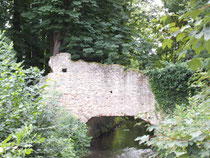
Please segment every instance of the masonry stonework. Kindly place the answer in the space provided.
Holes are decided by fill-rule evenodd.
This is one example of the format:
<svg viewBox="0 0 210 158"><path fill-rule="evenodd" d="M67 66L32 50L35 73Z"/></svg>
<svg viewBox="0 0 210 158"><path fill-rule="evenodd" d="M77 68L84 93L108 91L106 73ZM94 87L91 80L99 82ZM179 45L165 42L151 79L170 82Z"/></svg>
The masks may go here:
<svg viewBox="0 0 210 158"><path fill-rule="evenodd" d="M89 63L82 61L76 61L78 62L71 61L71 57L69 53L61 53L57 55L50 58L49 65L52 69L52 73L49 73L47 77L49 80L49 85L48 90L52 91L57 91L60 95L59 106L63 106L66 110L70 111L79 117L82 121L86 122L93 117L108 116L135 116L141 113L147 113L150 119L149 119L152 124L156 124L157 120L155 114L155 101L153 93L151 92L149 84L146 76L137 71L131 70L125 71L123 67L118 65L104 65L96 63Z"/></svg>

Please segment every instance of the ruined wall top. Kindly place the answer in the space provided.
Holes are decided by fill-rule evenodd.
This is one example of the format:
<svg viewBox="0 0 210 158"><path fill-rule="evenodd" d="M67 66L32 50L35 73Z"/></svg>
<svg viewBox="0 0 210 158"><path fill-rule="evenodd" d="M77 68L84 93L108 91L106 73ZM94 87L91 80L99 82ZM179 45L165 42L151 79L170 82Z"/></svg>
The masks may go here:
<svg viewBox="0 0 210 158"><path fill-rule="evenodd" d="M58 55L50 57L49 64L49 65L53 72L61 72L66 70L62 70L66 68L66 69L70 67L71 61L71 54L67 53L59 53Z"/></svg>

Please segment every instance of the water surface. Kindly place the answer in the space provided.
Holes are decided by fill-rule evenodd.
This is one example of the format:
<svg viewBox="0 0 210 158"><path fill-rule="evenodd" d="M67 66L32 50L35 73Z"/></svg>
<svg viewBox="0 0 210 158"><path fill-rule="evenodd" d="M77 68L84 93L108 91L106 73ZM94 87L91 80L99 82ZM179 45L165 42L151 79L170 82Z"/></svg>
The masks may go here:
<svg viewBox="0 0 210 158"><path fill-rule="evenodd" d="M90 147L91 154L85 158L148 158L148 154L152 153L151 152L151 148L150 150L147 146L141 145L140 146L138 142L134 141L136 137L140 136L145 134L146 130L146 128L145 127L135 126L136 122L133 117L131 118L125 120L127 121L123 121L123 123L112 132L101 137L95 140L93 140L91 148Z"/></svg>

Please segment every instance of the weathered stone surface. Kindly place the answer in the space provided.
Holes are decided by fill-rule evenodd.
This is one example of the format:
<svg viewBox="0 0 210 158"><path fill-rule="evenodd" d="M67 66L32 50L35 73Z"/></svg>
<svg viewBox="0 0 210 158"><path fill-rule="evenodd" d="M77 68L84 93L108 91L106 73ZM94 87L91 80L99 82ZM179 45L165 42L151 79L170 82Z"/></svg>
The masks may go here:
<svg viewBox="0 0 210 158"><path fill-rule="evenodd" d="M147 113L150 118L150 123L156 124L157 120L155 116L155 101L154 96L152 93L146 76L137 71L132 70L124 71L124 67L117 65L103 65L96 63L89 63L82 61L74 62L70 60L71 57L69 53L61 53L57 55L50 58L49 64L53 72L48 74L49 84L50 85L47 90L50 91L54 90L58 92L61 97L59 101L59 106L64 106L66 110L68 110L72 112L79 117L82 121L87 122L90 118L94 117L103 116L135 116L141 113Z"/></svg>

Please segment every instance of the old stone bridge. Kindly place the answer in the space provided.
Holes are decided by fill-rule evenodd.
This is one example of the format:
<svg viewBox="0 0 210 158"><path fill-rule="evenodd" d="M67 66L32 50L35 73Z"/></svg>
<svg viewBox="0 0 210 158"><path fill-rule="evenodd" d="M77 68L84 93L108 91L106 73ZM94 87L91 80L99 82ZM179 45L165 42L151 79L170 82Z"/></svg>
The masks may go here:
<svg viewBox="0 0 210 158"><path fill-rule="evenodd" d="M82 121L86 122L93 117L108 116L135 116L141 113L147 114L147 116L142 116L142 119L147 119L153 124L157 123L155 112L155 101L153 93L151 92L149 84L146 76L137 71L133 70L129 70L125 71L123 67L119 65L104 65L96 63L89 63L82 61L76 61L78 62L71 61L71 57L69 53L62 53L51 57L49 63L53 73L49 73L47 77L49 86L48 89L50 91L55 91L59 93L60 98L58 102L58 106L63 106L66 110L70 111L79 117Z"/></svg>

